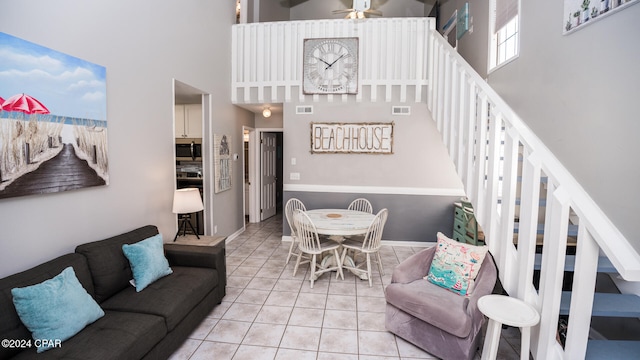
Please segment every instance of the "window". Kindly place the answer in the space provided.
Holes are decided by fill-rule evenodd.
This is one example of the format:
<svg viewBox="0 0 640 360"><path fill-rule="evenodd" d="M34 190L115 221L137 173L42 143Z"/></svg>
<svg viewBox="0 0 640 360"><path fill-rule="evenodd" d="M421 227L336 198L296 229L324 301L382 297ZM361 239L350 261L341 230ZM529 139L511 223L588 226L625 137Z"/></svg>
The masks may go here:
<svg viewBox="0 0 640 360"><path fill-rule="evenodd" d="M491 17L490 26L491 33L489 57L489 71L517 57L519 52L519 0L490 0Z"/></svg>

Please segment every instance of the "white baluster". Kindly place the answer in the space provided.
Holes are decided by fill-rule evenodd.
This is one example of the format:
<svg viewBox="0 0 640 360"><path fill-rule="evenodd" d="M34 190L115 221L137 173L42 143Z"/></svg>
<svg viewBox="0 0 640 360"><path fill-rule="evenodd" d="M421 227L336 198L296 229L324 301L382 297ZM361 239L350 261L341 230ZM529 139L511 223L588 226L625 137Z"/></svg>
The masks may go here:
<svg viewBox="0 0 640 360"><path fill-rule="evenodd" d="M500 209L500 226L498 233L501 237L500 249L499 253L501 254L500 262L503 264L505 269L517 269L517 253L513 243L514 225L516 203L518 178L519 150L519 135L512 127L504 131L506 132L505 136L503 168L503 183L502 197ZM505 271L502 280L505 290L510 294L517 294L518 275L518 271Z"/></svg>
<svg viewBox="0 0 640 360"><path fill-rule="evenodd" d="M578 231L575 265L569 316L570 324L568 328L565 346L565 354L567 359L580 359L585 358L593 305L594 294L597 272L599 252L599 247L584 225L580 224Z"/></svg>
<svg viewBox="0 0 640 360"><path fill-rule="evenodd" d="M545 221L544 241L540 279L540 306L539 310L541 317L539 328L537 350L536 355L541 359L551 359L555 347L559 345L556 340L556 334L562 290L568 230L568 218L570 206L569 201L569 195L563 187L556 188L551 178L548 178L547 201Z"/></svg>

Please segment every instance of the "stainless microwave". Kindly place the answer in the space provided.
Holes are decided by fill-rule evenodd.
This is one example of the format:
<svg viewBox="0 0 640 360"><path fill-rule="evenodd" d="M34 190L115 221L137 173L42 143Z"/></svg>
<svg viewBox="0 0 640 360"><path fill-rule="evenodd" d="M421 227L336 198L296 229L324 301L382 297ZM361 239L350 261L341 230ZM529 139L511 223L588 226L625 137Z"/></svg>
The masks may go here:
<svg viewBox="0 0 640 360"><path fill-rule="evenodd" d="M176 138L175 142L176 150L176 161L202 161L202 138Z"/></svg>

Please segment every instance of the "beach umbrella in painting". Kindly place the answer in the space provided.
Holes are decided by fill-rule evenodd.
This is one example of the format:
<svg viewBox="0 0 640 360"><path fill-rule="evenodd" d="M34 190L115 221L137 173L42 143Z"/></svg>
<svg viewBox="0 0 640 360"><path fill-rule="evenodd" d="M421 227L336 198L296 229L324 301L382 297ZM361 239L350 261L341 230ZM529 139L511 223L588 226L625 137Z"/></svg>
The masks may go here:
<svg viewBox="0 0 640 360"><path fill-rule="evenodd" d="M49 114L50 112L43 104L33 97L29 95L22 93L23 94L18 94L11 97L2 102L2 110L7 111L17 111L22 112L26 114Z"/></svg>
<svg viewBox="0 0 640 360"><path fill-rule="evenodd" d="M0 98L0 111L4 110L2 108L2 104L3 104L5 100L1 97Z"/></svg>

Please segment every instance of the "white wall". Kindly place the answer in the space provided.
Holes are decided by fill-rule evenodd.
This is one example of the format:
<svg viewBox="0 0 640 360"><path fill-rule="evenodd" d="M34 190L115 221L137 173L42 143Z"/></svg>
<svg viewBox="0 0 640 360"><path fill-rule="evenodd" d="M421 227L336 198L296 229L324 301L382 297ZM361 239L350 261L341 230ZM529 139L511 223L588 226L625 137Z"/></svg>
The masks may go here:
<svg viewBox="0 0 640 360"><path fill-rule="evenodd" d="M255 128L268 128L275 129L283 127L283 113L279 111L280 112L272 112L272 115L268 118L264 118L261 113L255 113Z"/></svg>
<svg viewBox="0 0 640 360"><path fill-rule="evenodd" d="M284 111L284 184L342 185L349 186L429 188L433 189L460 190L462 185L432 120L424 103L402 104L411 106L411 116L391 116L391 103L363 103L328 103L314 104L313 115L295 115L295 103L285 104ZM394 122L393 153L389 155L375 154L310 154L310 122ZM301 180L289 180L289 172L300 173ZM296 165L291 165L291 158L296 158Z"/></svg>
<svg viewBox="0 0 640 360"><path fill-rule="evenodd" d="M640 46L637 36L640 32L640 5L635 4L622 11L600 19L568 35L563 35L563 1L542 0L533 2L521 0L521 42L519 59L488 75L489 82L543 141L566 167L629 240L640 252L640 239L637 235L637 216L640 212L640 202L637 187L640 182L640 162L638 140L640 125L638 118L638 97ZM459 45L459 51L480 74L486 74L487 47L477 44L488 44L488 0L470 2L474 31L464 36ZM444 6L448 9L443 16L449 16L452 8L461 7L464 1L448 1Z"/></svg>
<svg viewBox="0 0 640 360"><path fill-rule="evenodd" d="M235 1L216 2L202 0L161 2L147 0L131 1L118 0L82 2L67 0L50 1L42 0L6 0L0 12L0 31L105 66L107 70L107 112L109 143L110 185L60 193L5 199L0 201L0 277L25 269L64 253L73 251L77 244L109 237L146 224L156 224L166 239L172 239L176 229L176 216L171 213L172 196L175 183L173 144L172 79L177 79L212 94L213 123L205 125L205 131L226 133L233 137L234 152L242 153L241 124L253 124L253 115L230 104L230 57L225 49L230 49L230 26L235 20ZM210 211L221 234L231 234L242 227L242 168L234 162L234 189L214 196Z"/></svg>

